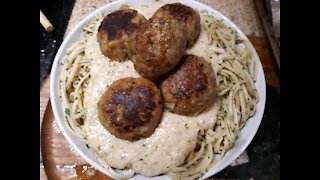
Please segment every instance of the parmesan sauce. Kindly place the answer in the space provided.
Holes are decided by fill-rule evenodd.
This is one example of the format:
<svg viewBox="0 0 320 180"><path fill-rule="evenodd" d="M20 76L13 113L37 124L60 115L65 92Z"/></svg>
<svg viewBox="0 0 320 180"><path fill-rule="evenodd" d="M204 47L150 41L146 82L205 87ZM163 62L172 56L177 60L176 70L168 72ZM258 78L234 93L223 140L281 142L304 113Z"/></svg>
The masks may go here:
<svg viewBox="0 0 320 180"><path fill-rule="evenodd" d="M164 109L160 124L149 138L142 139L132 142L120 139L108 132L99 121L97 104L100 98L110 85L115 81L122 78L129 77L137 78L141 76L135 70L132 61L119 62L111 61L101 53L95 33L88 41L86 45L86 55L92 59L92 65L90 70L91 76L88 86L85 92L84 105L87 111L86 118L83 126L83 130L86 135L86 140L91 150L93 150L99 158L109 166L120 169L129 168L135 172L147 176L153 176L165 173L182 164L187 156L196 146L198 130L213 128L216 121L216 115L219 107L219 103L217 103L204 112L195 117L190 117L174 114ZM208 49L209 41L204 28L202 28L200 36L195 45L186 52L207 58L205 49ZM164 4L154 1L147 5L136 9L147 18L151 17L156 10ZM215 64L211 63L214 68Z"/></svg>

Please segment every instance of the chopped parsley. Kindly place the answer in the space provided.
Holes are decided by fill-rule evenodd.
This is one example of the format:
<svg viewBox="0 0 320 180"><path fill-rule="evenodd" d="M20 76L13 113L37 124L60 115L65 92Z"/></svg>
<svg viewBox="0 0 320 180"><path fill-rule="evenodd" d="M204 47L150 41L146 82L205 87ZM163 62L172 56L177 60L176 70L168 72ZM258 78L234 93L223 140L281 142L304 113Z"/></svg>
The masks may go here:
<svg viewBox="0 0 320 180"><path fill-rule="evenodd" d="M65 111L66 114L70 116L70 109L66 108Z"/></svg>
<svg viewBox="0 0 320 180"><path fill-rule="evenodd" d="M242 43L242 40L239 40L239 39L235 41L235 43L236 45Z"/></svg>
<svg viewBox="0 0 320 180"><path fill-rule="evenodd" d="M67 120L67 122L70 128L73 130L72 126L71 126L69 121ZM67 117L65 118L67 119Z"/></svg>

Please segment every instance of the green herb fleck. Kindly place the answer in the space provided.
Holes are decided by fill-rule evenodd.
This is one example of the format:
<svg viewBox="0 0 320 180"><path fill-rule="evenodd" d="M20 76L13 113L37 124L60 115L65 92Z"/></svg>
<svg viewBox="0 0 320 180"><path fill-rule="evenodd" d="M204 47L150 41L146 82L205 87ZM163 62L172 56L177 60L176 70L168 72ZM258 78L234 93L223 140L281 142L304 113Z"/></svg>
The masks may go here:
<svg viewBox="0 0 320 180"><path fill-rule="evenodd" d="M66 108L65 111L66 114L70 116L70 109Z"/></svg>
<svg viewBox="0 0 320 180"><path fill-rule="evenodd" d="M91 148L89 146L86 142L86 146L89 150Z"/></svg>
<svg viewBox="0 0 320 180"><path fill-rule="evenodd" d="M73 130L72 126L71 126L69 121L67 119L67 122L71 130L72 129ZM66 116L66 118L67 118L67 117Z"/></svg>
<svg viewBox="0 0 320 180"><path fill-rule="evenodd" d="M236 45L242 43L242 40L239 40L239 39L235 41L235 43Z"/></svg>

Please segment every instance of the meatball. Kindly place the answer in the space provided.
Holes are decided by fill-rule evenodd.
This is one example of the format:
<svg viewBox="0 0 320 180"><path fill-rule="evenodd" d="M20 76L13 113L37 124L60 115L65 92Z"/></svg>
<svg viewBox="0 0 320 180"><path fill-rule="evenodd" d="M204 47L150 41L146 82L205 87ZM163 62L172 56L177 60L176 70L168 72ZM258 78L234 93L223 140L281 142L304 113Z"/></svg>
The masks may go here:
<svg viewBox="0 0 320 180"><path fill-rule="evenodd" d="M137 30L140 25L146 21L145 17L139 14L136 10L130 9L122 9L113 12L105 17L100 25L98 29L97 38L102 54L103 54L113 60L119 61L126 60L130 58L130 47L132 41L136 35Z"/></svg>
<svg viewBox="0 0 320 180"><path fill-rule="evenodd" d="M161 84L161 90L165 106L170 111L177 114L189 116L194 116L205 110L209 106L213 105L213 103L218 99L217 92L218 92L216 84L215 75L212 66L207 61L200 57L193 55L185 55L182 59L177 68L170 72L163 82Z"/></svg>
<svg viewBox="0 0 320 180"><path fill-rule="evenodd" d="M160 18L155 19L151 18L145 23L141 25L138 31L133 49L132 59L136 70L140 75L151 80L155 80L159 76L163 75L173 69L178 63L181 58L184 54L186 49L186 40L182 32L181 27L171 21Z"/></svg>
<svg viewBox="0 0 320 180"><path fill-rule="evenodd" d="M199 13L190 7L182 4L180 3L172 3L174 4L169 4L165 5L160 8L154 13L153 18L164 18L164 19L173 21L181 26L186 39L187 39L187 46L190 47L195 43L198 38L200 34L201 28L200 21L200 17Z"/></svg>
<svg viewBox="0 0 320 180"><path fill-rule="evenodd" d="M115 81L102 96L98 104L98 113L100 122L107 130L118 138L131 141L135 141L150 136L158 125L160 123L162 111L162 98L159 90L153 82L143 78L126 78Z"/></svg>

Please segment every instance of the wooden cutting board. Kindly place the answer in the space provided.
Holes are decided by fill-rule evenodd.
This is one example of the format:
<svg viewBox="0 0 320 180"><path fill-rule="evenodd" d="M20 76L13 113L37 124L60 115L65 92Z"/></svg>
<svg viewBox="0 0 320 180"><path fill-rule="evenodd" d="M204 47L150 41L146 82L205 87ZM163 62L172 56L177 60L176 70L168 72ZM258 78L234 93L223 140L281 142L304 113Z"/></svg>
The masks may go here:
<svg viewBox="0 0 320 180"><path fill-rule="evenodd" d="M55 120L53 114L49 100L49 83L50 75L40 88L40 129L41 137L40 141L41 145L40 150L40 179L50 179L79 180L77 179L86 180L110 180L111 178L94 169L93 167L83 160L80 156L71 146L64 137L62 133L59 129ZM280 84L277 67L272 55L272 53L266 39L261 37L248 36L257 51L262 63L265 74L267 84L275 88L280 95ZM218 179L213 177L209 179Z"/></svg>

